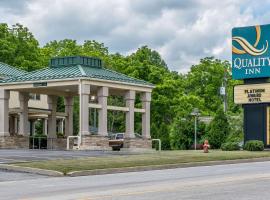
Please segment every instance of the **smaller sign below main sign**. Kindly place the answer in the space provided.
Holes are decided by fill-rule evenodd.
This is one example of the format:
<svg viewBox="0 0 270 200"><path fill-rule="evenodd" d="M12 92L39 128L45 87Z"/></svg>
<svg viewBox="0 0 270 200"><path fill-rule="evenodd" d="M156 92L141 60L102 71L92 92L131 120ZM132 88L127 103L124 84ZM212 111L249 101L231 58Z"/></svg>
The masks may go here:
<svg viewBox="0 0 270 200"><path fill-rule="evenodd" d="M248 104L261 103L265 103L270 102L270 83L267 83L263 84L258 84L242 85L238 85L234 87L234 102L237 104Z"/></svg>
<svg viewBox="0 0 270 200"><path fill-rule="evenodd" d="M46 87L47 86L47 82L36 82L38 83L33 83L33 87Z"/></svg>

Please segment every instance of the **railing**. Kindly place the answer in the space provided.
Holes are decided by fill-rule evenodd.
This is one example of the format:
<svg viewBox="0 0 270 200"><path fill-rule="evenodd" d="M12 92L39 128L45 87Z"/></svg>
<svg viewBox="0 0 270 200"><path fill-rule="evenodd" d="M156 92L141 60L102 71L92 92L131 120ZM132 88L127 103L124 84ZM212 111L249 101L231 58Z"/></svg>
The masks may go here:
<svg viewBox="0 0 270 200"><path fill-rule="evenodd" d="M35 141L37 138L38 142L37 148L38 147L37 149L41 149L42 147L42 140L46 141L46 145L44 145L44 149L47 148L47 136L30 136L30 138L32 141L32 149L36 149L35 146L36 148Z"/></svg>
<svg viewBox="0 0 270 200"><path fill-rule="evenodd" d="M65 149L70 150L70 146L69 148L70 144L69 146L70 142L70 139L73 138L77 138L78 142L78 148L80 148L80 136L68 136L67 139L67 148Z"/></svg>
<svg viewBox="0 0 270 200"><path fill-rule="evenodd" d="M48 138L47 136L47 149L49 149L48 146L48 141L50 141L50 146L49 146L51 150L55 149L53 147L53 140L58 139L56 138Z"/></svg>
<svg viewBox="0 0 270 200"><path fill-rule="evenodd" d="M152 139L152 143L154 141L158 141L159 145L158 151L160 152L161 150L161 140L159 139Z"/></svg>
<svg viewBox="0 0 270 200"><path fill-rule="evenodd" d="M32 141L32 143L29 147L33 149L51 149L52 151L53 147L53 143L54 143L53 141L58 138L52 138L45 136L40 136L36 135L34 136L30 136L30 141Z"/></svg>

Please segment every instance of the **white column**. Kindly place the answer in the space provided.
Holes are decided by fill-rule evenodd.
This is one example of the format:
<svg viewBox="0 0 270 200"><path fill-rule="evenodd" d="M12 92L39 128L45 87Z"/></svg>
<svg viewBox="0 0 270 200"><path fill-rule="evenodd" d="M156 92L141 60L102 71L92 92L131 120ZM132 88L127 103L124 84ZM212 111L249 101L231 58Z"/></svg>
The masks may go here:
<svg viewBox="0 0 270 200"><path fill-rule="evenodd" d="M101 109L99 109L98 114L98 135L105 136L109 135L108 134L107 129L107 103L108 91L108 87L101 87L98 91L98 102L101 106Z"/></svg>
<svg viewBox="0 0 270 200"><path fill-rule="evenodd" d="M125 137L128 138L133 138L135 137L134 130L134 111L135 95L135 91L129 90L125 95L126 107L130 108L128 112L126 112L126 126Z"/></svg>
<svg viewBox="0 0 270 200"><path fill-rule="evenodd" d="M89 101L90 89L90 85L84 84L82 84L81 87L81 97L80 104L81 102L80 108L81 106L80 115L80 123L81 121L80 128L81 129L80 131L81 135L90 135L89 128Z"/></svg>
<svg viewBox="0 0 270 200"><path fill-rule="evenodd" d="M48 121L45 117L43 120L43 134L47 135L48 133Z"/></svg>
<svg viewBox="0 0 270 200"><path fill-rule="evenodd" d="M9 130L9 102L10 92L6 90L1 89L0 92L0 120L1 124L0 129L0 136L8 136L10 135Z"/></svg>
<svg viewBox="0 0 270 200"><path fill-rule="evenodd" d="M27 93L19 92L20 111L19 116L20 120L19 121L19 130L18 134L20 135L24 135L26 136L30 135L30 132L28 118L28 106L29 94Z"/></svg>
<svg viewBox="0 0 270 200"><path fill-rule="evenodd" d="M48 106L51 111L51 113L52 114L48 115L48 137L51 138L57 138L56 131L56 116L57 102L57 98L58 97L49 95L48 98Z"/></svg>
<svg viewBox="0 0 270 200"><path fill-rule="evenodd" d="M151 94L150 92L147 92L143 93L141 98L142 104L143 109L145 109L145 111L142 115L142 136L145 138L151 138L150 131L150 106L151 98Z"/></svg>
<svg viewBox="0 0 270 200"><path fill-rule="evenodd" d="M73 134L73 109L74 101L73 97L65 97L64 103L65 105L65 112L67 116L65 119L65 135L68 136L72 136Z"/></svg>

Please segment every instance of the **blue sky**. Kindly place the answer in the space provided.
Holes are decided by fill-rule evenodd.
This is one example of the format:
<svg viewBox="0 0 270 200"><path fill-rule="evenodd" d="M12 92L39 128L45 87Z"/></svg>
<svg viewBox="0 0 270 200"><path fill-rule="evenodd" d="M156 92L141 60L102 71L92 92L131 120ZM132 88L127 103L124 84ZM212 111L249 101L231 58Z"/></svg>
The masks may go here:
<svg viewBox="0 0 270 200"><path fill-rule="evenodd" d="M240 0L223 0L221 1L213 0L107 0L0 0L0 20L11 25L18 22L28 27L38 40L41 46L52 40L59 40L67 38L76 40L80 42L93 39L106 44L111 52L118 52L127 55L135 51L139 47L143 45L147 45L160 53L165 60L170 69L184 73L188 71L191 65L198 63L201 58L208 56L214 56L220 59L231 59L231 31L232 27L260 24L266 24L270 23L270 1Z"/></svg>

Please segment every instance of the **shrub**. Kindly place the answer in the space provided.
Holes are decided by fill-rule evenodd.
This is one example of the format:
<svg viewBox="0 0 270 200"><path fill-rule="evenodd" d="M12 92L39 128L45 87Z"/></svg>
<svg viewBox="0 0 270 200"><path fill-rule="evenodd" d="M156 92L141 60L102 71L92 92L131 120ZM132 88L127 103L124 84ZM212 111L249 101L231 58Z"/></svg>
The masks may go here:
<svg viewBox="0 0 270 200"><path fill-rule="evenodd" d="M57 134L56 132L57 138L64 138L65 136L65 134L61 132L57 132Z"/></svg>
<svg viewBox="0 0 270 200"><path fill-rule="evenodd" d="M194 135L194 131L193 129L194 125L192 121L190 120L183 121L180 119L175 119L170 127L170 145L172 150L183 150L187 149L192 145L194 140L193 140L192 136Z"/></svg>
<svg viewBox="0 0 270 200"><path fill-rule="evenodd" d="M225 141L225 143L230 143L234 142L239 143L243 141L244 139L243 140L244 136L243 138L244 134L242 132L238 133L234 132L235 133L230 133L227 137Z"/></svg>
<svg viewBox="0 0 270 200"><path fill-rule="evenodd" d="M240 147L238 142L225 142L227 143L223 143L221 146L221 149L224 151L231 151L240 150Z"/></svg>
<svg viewBox="0 0 270 200"><path fill-rule="evenodd" d="M207 129L208 129L207 131L206 138L207 138L212 149L218 149L222 146L220 145L225 142L225 140L229 133L229 125L228 120L226 115L222 109L219 109L216 114L214 118L209 125Z"/></svg>
<svg viewBox="0 0 270 200"><path fill-rule="evenodd" d="M244 150L253 151L263 151L264 149L264 143L262 141L256 140L249 140L251 141L247 141L244 146Z"/></svg>

